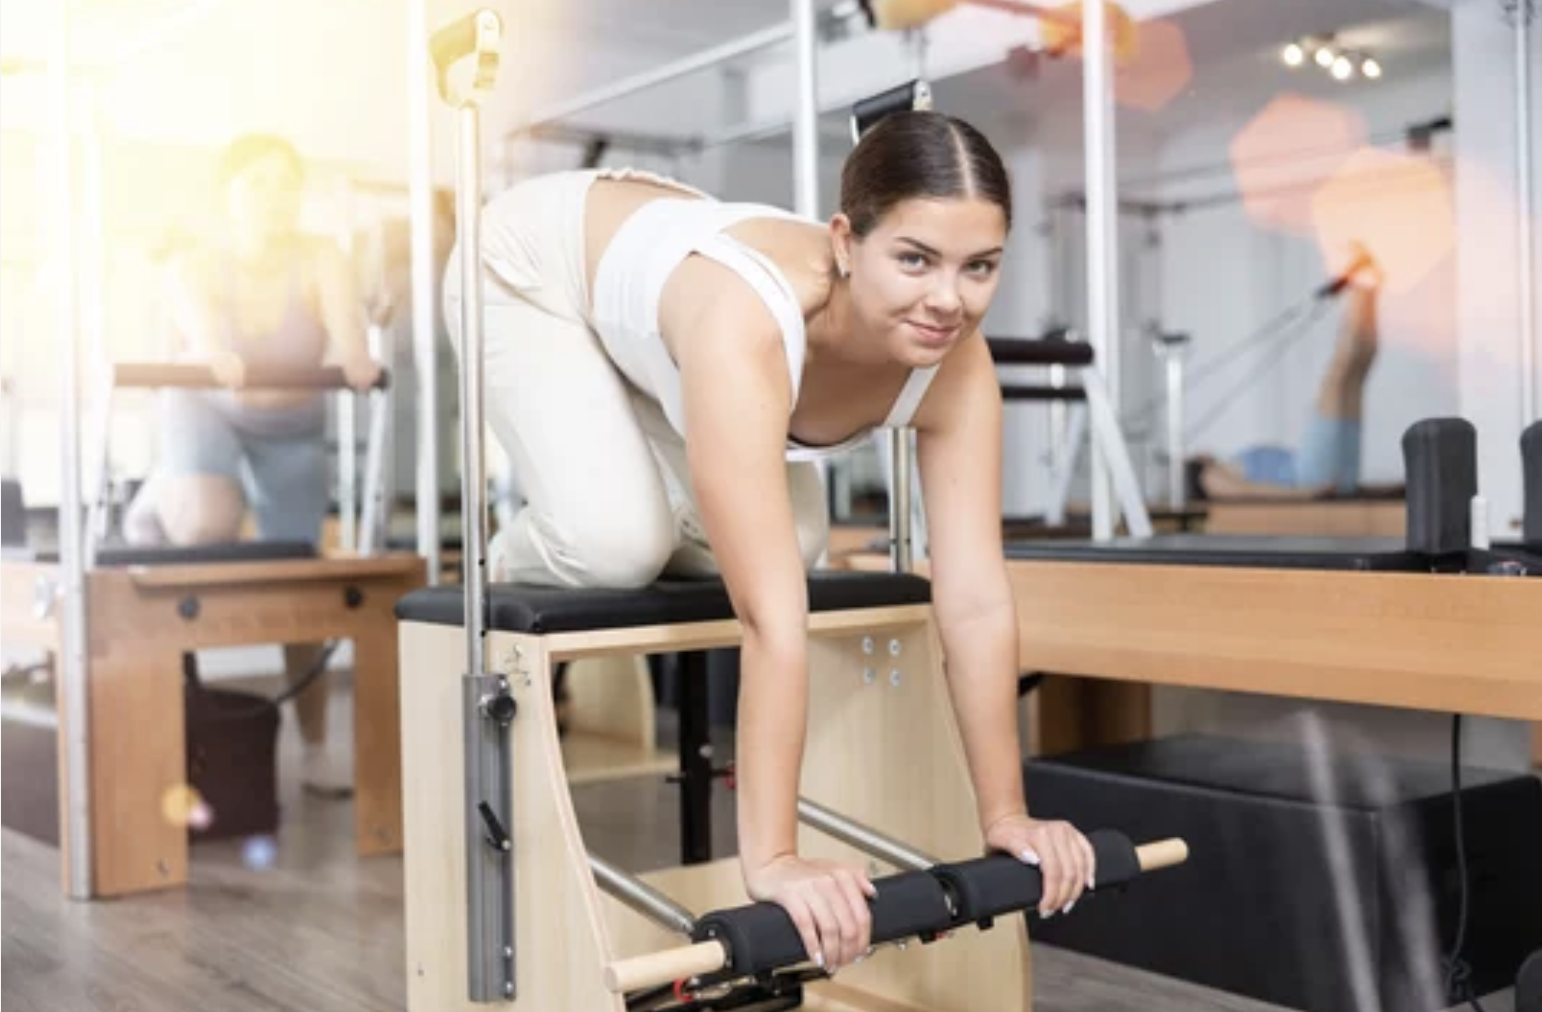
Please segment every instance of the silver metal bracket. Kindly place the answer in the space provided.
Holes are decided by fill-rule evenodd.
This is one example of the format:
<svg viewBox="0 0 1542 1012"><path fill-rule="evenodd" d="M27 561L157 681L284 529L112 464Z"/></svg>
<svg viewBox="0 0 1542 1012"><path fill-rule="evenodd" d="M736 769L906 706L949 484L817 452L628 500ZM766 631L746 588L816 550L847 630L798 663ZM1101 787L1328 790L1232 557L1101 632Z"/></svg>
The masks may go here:
<svg viewBox="0 0 1542 1012"><path fill-rule="evenodd" d="M516 995L514 935L514 891L513 796L510 727L518 709L505 675L468 675L463 680L463 714L466 770L465 839L469 999L474 1002L512 1001Z"/></svg>

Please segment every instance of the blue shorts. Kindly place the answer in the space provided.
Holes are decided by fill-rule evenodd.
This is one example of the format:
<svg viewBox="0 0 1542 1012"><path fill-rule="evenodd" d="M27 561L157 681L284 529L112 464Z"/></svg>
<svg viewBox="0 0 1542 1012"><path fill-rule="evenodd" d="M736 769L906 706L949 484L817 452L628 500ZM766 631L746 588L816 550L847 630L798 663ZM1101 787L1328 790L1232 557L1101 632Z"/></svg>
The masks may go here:
<svg viewBox="0 0 1542 1012"><path fill-rule="evenodd" d="M1352 495L1360 484L1362 424L1359 420L1326 418L1314 413L1309 420L1300 445L1295 451L1275 446L1252 447L1237 456L1234 463L1249 481L1278 485L1290 488L1328 488L1340 495Z"/></svg>
<svg viewBox="0 0 1542 1012"><path fill-rule="evenodd" d="M227 391L162 390L159 399L160 444L157 468L170 476L209 475L226 477L242 487L256 520L257 537L262 540L303 541L319 546L329 502L329 474L325 438L326 408L322 400L296 408L273 409L253 407L236 402Z"/></svg>

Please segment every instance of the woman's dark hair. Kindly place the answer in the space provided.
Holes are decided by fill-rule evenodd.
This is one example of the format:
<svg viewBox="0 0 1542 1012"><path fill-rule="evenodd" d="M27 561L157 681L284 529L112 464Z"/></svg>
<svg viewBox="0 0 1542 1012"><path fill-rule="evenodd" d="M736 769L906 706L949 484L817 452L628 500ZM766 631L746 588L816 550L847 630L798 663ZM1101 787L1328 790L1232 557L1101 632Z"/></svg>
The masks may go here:
<svg viewBox="0 0 1542 1012"><path fill-rule="evenodd" d="M222 189L250 165L272 154L277 154L289 161L299 176L304 174L304 163L297 149L287 140L279 136L263 134L249 134L237 138L228 145L222 154L218 165L217 176L219 184Z"/></svg>
<svg viewBox="0 0 1542 1012"><path fill-rule="evenodd" d="M901 111L886 116L869 128L849 155L842 170L840 205L858 239L870 233L893 206L909 198L951 198L972 197L986 200L1000 206L1009 230L1013 216L1009 176L998 152L978 130L961 120L933 111Z"/></svg>

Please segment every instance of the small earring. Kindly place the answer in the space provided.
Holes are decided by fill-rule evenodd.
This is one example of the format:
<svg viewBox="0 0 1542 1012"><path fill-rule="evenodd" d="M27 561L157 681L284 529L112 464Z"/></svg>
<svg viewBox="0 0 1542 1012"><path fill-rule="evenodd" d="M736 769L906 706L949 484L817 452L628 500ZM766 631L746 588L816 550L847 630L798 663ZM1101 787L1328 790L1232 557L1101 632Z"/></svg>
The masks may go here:
<svg viewBox="0 0 1542 1012"><path fill-rule="evenodd" d="M845 263L839 263L838 268L839 274L842 279L849 277L849 270Z"/></svg>

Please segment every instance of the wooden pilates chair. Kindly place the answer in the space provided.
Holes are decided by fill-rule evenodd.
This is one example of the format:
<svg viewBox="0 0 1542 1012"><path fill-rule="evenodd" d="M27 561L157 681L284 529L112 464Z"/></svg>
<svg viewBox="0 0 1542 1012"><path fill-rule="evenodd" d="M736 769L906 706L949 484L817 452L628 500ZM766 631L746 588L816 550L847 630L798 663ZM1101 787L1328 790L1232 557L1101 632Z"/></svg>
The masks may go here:
<svg viewBox="0 0 1542 1012"><path fill-rule="evenodd" d="M778 907L722 915L747 904L735 857L701 860L634 877L590 855L576 819L552 710L551 677L557 663L584 658L737 646L742 632L720 581L662 582L640 590L582 591L506 586L486 588L484 634L467 627L463 588L426 588L399 602L409 1010L444 1012L504 999L528 1009L632 1010L686 991L804 998L807 1008L973 1010L1031 1008L1031 977L1025 920L1005 915L1033 906L1038 873L1003 856L979 870L1016 884L981 887L990 896L1016 896L1008 909L983 917L929 920L925 902L943 873L926 854L965 858L982 854L966 763L952 715L925 579L912 575L829 572L810 576L810 722L802 775L800 850L807 855L868 862L881 892L919 889L895 916L915 926L833 981L790 954ZM1099 893L1145 869L1183 860L1182 844L1170 841L1138 851L1112 834L1099 837ZM467 676L467 635L483 643L485 675ZM946 944L904 946L953 931ZM740 961L724 971L724 940ZM714 779L711 768L682 773Z"/></svg>
<svg viewBox="0 0 1542 1012"><path fill-rule="evenodd" d="M33 742L26 766L7 765L35 785L46 784L26 809L6 806L6 825L60 845L66 883L77 852L87 866L85 897L116 896L186 883L195 796L190 790L185 707L185 659L199 650L221 647L350 640L354 647L354 848L360 856L396 852L400 847L400 760L397 741L395 601L424 582L423 561L413 554L378 552L378 513L369 509L379 485L371 484L360 552L326 553L307 543L254 541L182 547L135 547L106 543L110 391L122 387L213 386L206 366L118 364L108 378L94 444L98 485L81 559L61 559L57 551L9 544L0 571L0 633L11 646L31 647L55 659L57 699L0 700L13 742ZM344 385L340 369L249 371L248 386L340 390ZM60 605L64 589L78 579L87 619L78 667L68 655L68 609ZM88 732L72 736L65 699L74 668L84 683ZM371 428L371 474L377 474L383 417L377 409Z"/></svg>

